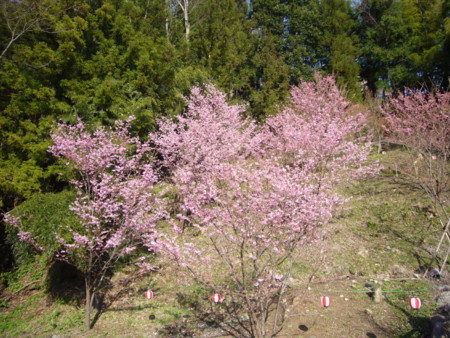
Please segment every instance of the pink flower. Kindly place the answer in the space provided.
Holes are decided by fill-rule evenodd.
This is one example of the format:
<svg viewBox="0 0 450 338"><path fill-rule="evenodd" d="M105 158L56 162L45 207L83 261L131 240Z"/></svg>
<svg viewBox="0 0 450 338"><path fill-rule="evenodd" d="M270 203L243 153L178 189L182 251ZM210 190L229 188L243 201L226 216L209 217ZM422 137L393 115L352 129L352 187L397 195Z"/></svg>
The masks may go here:
<svg viewBox="0 0 450 338"><path fill-rule="evenodd" d="M29 242L33 239L31 239L31 235L30 232L25 232L21 231L17 234L18 236L20 241L25 242Z"/></svg>

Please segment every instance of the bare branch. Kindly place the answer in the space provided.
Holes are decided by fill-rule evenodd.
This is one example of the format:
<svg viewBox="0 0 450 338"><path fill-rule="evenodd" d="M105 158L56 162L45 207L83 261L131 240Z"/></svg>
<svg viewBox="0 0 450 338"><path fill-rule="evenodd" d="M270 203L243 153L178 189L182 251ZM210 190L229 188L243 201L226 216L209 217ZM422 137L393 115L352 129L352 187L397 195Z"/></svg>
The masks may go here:
<svg viewBox="0 0 450 338"><path fill-rule="evenodd" d="M10 38L4 47L2 47L0 55L0 61L10 49L13 44L26 33L33 32L40 32L52 34L60 33L62 31L56 31L51 23L47 20L47 16L50 15L54 6L59 4L57 0L52 0L43 5L41 2L33 2L31 3L23 1L19 2L11 1L6 0L2 6L2 15L7 28L10 32ZM58 10L58 14L63 14L73 6L72 6Z"/></svg>

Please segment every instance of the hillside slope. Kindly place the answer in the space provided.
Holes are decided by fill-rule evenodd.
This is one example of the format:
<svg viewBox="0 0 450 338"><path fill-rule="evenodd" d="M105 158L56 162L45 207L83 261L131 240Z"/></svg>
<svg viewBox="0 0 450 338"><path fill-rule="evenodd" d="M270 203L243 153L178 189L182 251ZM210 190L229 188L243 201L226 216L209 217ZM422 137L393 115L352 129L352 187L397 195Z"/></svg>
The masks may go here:
<svg viewBox="0 0 450 338"><path fill-rule="evenodd" d="M439 280L426 278L424 269L437 266L432 257L442 231L428 201L421 192L401 182L392 166L398 153L391 151L379 157L385 167L382 174L342 188L348 196L355 196L326 229L322 243L302 248L296 253L287 295L280 310L287 320L279 337L420 337L429 333L429 319L437 306L434 300L440 286L450 283L446 271ZM8 289L2 290L0 305L0 336L45 337L52 335L63 337L100 337L104 336L129 337L208 337L227 336L218 323L210 322L206 316L198 316L192 309L197 301L209 304L209 297L202 289L188 284L178 271L166 271L131 282L114 291L121 294L113 304L103 312L90 332L83 331L82 288L77 285L76 274L68 278L61 277L61 283L52 296L45 292L45 278L38 260L34 266L22 267L22 271L15 274L21 278L10 281ZM419 311L411 310L408 300L413 295L421 298L423 305ZM372 290L380 287L384 296L380 303L374 303ZM331 307L322 308L320 296L330 296ZM155 291L155 297L147 301L142 294L149 288ZM210 304L210 312L221 312L220 305ZM123 271L114 278L130 275L130 271Z"/></svg>

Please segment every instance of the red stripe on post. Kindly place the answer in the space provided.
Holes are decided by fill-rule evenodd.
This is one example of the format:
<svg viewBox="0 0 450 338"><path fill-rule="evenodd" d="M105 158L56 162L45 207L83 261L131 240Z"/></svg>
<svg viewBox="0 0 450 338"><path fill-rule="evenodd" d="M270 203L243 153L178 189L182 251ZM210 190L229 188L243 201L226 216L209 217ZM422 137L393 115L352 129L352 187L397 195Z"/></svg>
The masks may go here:
<svg viewBox="0 0 450 338"><path fill-rule="evenodd" d="M417 297L411 297L409 301L410 305L411 308L415 310L416 310L420 309L422 304L420 299Z"/></svg>
<svg viewBox="0 0 450 338"><path fill-rule="evenodd" d="M145 295L145 296L148 300L152 299L154 295L153 291L149 290L147 290L144 295Z"/></svg>
<svg viewBox="0 0 450 338"><path fill-rule="evenodd" d="M211 298L212 302L217 303L221 302L222 300L222 298L220 294L216 293L212 295Z"/></svg>
<svg viewBox="0 0 450 338"><path fill-rule="evenodd" d="M329 307L331 303L330 298L327 296L322 296L321 299L321 303L323 307Z"/></svg>

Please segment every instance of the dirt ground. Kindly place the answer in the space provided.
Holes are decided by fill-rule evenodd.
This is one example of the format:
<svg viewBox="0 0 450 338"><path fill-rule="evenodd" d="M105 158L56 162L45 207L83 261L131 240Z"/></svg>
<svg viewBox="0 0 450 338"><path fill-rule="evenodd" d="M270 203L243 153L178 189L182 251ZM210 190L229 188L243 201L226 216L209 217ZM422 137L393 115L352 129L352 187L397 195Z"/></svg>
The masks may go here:
<svg viewBox="0 0 450 338"><path fill-rule="evenodd" d="M433 300L433 289L437 289L444 281L438 282L411 278L404 281L376 281L384 284L380 287L385 290L401 288L405 291L418 290L417 295L422 299L423 305L419 311L412 310L409 305L409 293L396 294L384 293L381 303L376 303L370 290L364 286L370 281L377 288L379 284L374 283L373 278L352 276L323 282L313 282L308 285L292 285L288 292L284 315L286 319L283 329L278 337L406 337L426 337L429 333L429 319L436 306ZM181 314L178 320L168 322L167 326L172 326L171 332L162 330L165 325L160 321L169 313L166 308L158 308L158 302L164 303L162 294L149 302L139 298L139 306L128 306L126 302L114 306L104 313L93 329L87 332L80 327L57 332L58 337L200 337L208 338L229 337L222 330L200 323L194 323L188 318ZM44 334L39 328L35 328L39 334L33 335L27 333L19 336L28 337L48 337L53 335ZM321 296L330 296L331 304L325 309L321 304ZM185 330L183 323L187 323L193 330ZM44 315L35 312L34 317ZM420 292L425 284L427 290ZM171 313L178 310L175 305ZM151 315L156 315L156 319L152 320ZM38 309L42 309L46 306L42 304ZM13 311L13 306L7 310Z"/></svg>
<svg viewBox="0 0 450 338"><path fill-rule="evenodd" d="M285 329L281 332L280 337L393 337L393 333L388 330L382 323L386 322L384 317L389 315L392 311L387 303L383 301L376 305L368 293L360 292L339 292L342 291L351 291L351 280L331 282L325 284L313 285L312 290L298 290L295 294L292 305L287 309ZM326 295L330 297L331 303L328 308L324 308L321 304L321 297ZM406 308L409 304L404 304Z"/></svg>
<svg viewBox="0 0 450 338"><path fill-rule="evenodd" d="M382 337L428 337L430 332L429 319L430 308L436 305L427 298L422 308L418 310L411 309L409 305L410 294L406 294L393 296L388 293L384 294L381 302L376 303L373 298L373 293L364 287L364 279L349 279L330 281L326 283L310 284L310 288L302 287L293 287L290 291L289 302L285 314L286 321L283 329L277 337L367 337L371 338ZM217 331L205 332L201 333L198 337L229 337ZM331 302L330 307L324 308L321 303L321 298L324 294L330 298ZM428 281L432 290L434 282Z"/></svg>

